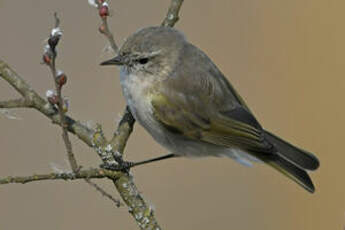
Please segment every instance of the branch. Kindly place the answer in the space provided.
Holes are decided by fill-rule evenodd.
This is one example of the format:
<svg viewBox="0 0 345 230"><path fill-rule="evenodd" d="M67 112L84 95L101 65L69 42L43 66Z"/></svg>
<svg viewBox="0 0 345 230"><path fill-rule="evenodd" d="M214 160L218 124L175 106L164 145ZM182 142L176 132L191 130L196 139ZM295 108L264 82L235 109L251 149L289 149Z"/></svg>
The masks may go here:
<svg viewBox="0 0 345 230"><path fill-rule="evenodd" d="M179 19L179 12L181 7L183 3L183 0L171 0L171 3L166 16L161 25L162 26L169 27L173 27Z"/></svg>
<svg viewBox="0 0 345 230"><path fill-rule="evenodd" d="M114 135L110 143L110 144L114 150L115 149L121 154L123 154L127 141L130 135L133 130L133 125L134 127L135 120L129 109L129 107L127 106L118 125L117 129L114 133Z"/></svg>
<svg viewBox="0 0 345 230"><path fill-rule="evenodd" d="M19 77L7 64L0 60L0 77L4 78L14 89L24 97L28 98L32 98L29 96L34 96L35 93L28 84Z"/></svg>
<svg viewBox="0 0 345 230"><path fill-rule="evenodd" d="M30 102L31 106L29 107L36 109L47 117L55 124L59 125L61 124L57 109L52 106L36 92L26 83L22 77L21 77L13 70L2 60L0 58L0 77L7 81L14 89ZM85 143L89 146L93 148L93 142L92 142L95 131L89 128L85 125L79 122L68 116L66 116L66 123L68 131L74 134Z"/></svg>
<svg viewBox="0 0 345 230"><path fill-rule="evenodd" d="M50 103L57 106L60 120L61 120L62 136L65 146L69 163L74 173L78 173L81 167L78 166L77 161L74 155L72 148L72 144L69 138L66 122L65 112L67 112L68 108L68 102L63 99L62 94L62 87L67 83L67 78L65 74L61 71L56 71L56 56L57 58L56 47L61 39L62 33L59 27L60 21L55 11L54 15L55 21L55 25L48 40L48 44L45 49L45 54L44 52L43 59L44 63L48 65L52 73L53 80L55 84L56 94L52 91L48 91L47 96ZM94 182L87 178L83 180L89 185L93 187L104 196L113 201L118 208L121 205L120 201L114 198Z"/></svg>
<svg viewBox="0 0 345 230"><path fill-rule="evenodd" d="M24 98L20 98L18 99L14 99L6 101L0 101L0 108L8 108L6 109L15 108L27 108L32 107L32 105L31 101Z"/></svg>
<svg viewBox="0 0 345 230"><path fill-rule="evenodd" d="M0 180L0 185L14 183L19 183L23 184L31 182L46 180L67 180L88 179L95 179L110 178L114 180L118 178L120 178L123 173L119 172L117 172L101 169L90 169L88 170L80 170L79 172L75 173L71 172L57 173L44 174L40 174L29 176L10 177L2 178Z"/></svg>
<svg viewBox="0 0 345 230"><path fill-rule="evenodd" d="M62 132L62 136L65 146L69 163L71 167L73 172L77 172L79 169L77 162L72 149L72 145L68 133L65 114L64 109L65 100L62 97L62 86L66 84L67 79L66 75L62 72L57 73L55 62L56 60L56 47L62 35L62 33L59 27L60 21L58 17L56 11L54 14L55 22L55 26L52 31L49 39L48 40L49 48L44 55L48 55L48 53L52 53L51 61L48 63L53 77L57 94L57 99L58 111L61 124ZM67 105L66 108L67 111Z"/></svg>

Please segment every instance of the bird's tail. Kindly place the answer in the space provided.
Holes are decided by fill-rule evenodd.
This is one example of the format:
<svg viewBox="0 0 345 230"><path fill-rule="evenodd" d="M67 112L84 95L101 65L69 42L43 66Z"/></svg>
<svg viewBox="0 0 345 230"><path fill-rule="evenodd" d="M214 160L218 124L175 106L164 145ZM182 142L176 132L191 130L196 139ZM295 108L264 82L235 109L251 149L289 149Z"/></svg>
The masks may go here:
<svg viewBox="0 0 345 230"><path fill-rule="evenodd" d="M304 150L298 148L287 142L283 140L271 133L267 131L264 131L264 135L266 140L272 144L274 145L277 150L279 155L283 158L291 162L295 165L302 169L309 170L316 170L319 166L319 160L312 154Z"/></svg>
<svg viewBox="0 0 345 230"><path fill-rule="evenodd" d="M273 158L263 160L268 164L296 182L310 192L313 193L315 189L313 184L306 170L316 170L319 166L319 162L317 158L312 154L296 147L283 140L269 132L265 130L265 139L273 145L277 151Z"/></svg>
<svg viewBox="0 0 345 230"><path fill-rule="evenodd" d="M286 176L291 179L311 193L314 193L315 189L313 183L311 179L306 171L298 167L290 162L279 156L278 156L273 160L269 160L265 162Z"/></svg>

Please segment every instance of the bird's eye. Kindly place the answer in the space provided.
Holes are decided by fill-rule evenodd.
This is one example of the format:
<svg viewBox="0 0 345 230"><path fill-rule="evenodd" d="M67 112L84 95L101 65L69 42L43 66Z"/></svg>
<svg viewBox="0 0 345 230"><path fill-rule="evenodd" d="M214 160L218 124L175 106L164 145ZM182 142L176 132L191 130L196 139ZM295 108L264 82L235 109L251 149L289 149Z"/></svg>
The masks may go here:
<svg viewBox="0 0 345 230"><path fill-rule="evenodd" d="M141 64L145 64L150 60L148 58L142 58L137 61Z"/></svg>

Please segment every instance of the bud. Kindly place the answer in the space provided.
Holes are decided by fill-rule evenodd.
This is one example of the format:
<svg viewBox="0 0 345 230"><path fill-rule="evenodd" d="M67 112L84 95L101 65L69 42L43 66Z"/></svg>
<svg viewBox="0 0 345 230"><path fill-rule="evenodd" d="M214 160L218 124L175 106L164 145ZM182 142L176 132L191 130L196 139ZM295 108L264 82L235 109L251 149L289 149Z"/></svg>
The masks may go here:
<svg viewBox="0 0 345 230"><path fill-rule="evenodd" d="M44 48L44 53L42 57L42 60L44 64L50 65L53 58L56 54L56 51L54 55L54 53L49 45L45 45Z"/></svg>
<svg viewBox="0 0 345 230"><path fill-rule="evenodd" d="M55 79L60 88L64 85L65 85L67 81L67 77L64 72L63 72L60 70L58 70L56 74L56 79Z"/></svg>
<svg viewBox="0 0 345 230"><path fill-rule="evenodd" d="M58 27L56 27L51 30L51 34L50 37L52 37L56 36L60 38L62 35L62 30Z"/></svg>
<svg viewBox="0 0 345 230"><path fill-rule="evenodd" d="M47 90L46 92L46 96L49 103L54 104L52 105L58 104L58 97L54 91L52 90Z"/></svg>
<svg viewBox="0 0 345 230"><path fill-rule="evenodd" d="M54 50L55 50L55 48L57 45L60 39L60 36L53 36L48 39L48 43L51 49Z"/></svg>
<svg viewBox="0 0 345 230"><path fill-rule="evenodd" d="M109 12L108 5L105 1L99 9L99 13L100 17L104 18L109 15Z"/></svg>
<svg viewBox="0 0 345 230"><path fill-rule="evenodd" d="M55 93L53 90L50 89L46 91L46 95L47 99L49 97L51 97L56 94Z"/></svg>
<svg viewBox="0 0 345 230"><path fill-rule="evenodd" d="M105 27L103 23L99 28L99 32L103 34L105 33Z"/></svg>
<svg viewBox="0 0 345 230"><path fill-rule="evenodd" d="M43 61L42 65L44 62L45 64L50 65L51 63L51 57L47 54L49 53L45 53L45 55L44 53L42 59Z"/></svg>

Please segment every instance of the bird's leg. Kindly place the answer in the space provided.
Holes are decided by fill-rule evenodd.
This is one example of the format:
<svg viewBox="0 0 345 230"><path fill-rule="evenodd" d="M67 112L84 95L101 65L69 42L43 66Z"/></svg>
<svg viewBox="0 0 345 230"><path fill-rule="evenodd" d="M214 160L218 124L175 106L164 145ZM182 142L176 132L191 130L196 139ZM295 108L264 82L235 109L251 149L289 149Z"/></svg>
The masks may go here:
<svg viewBox="0 0 345 230"><path fill-rule="evenodd" d="M160 161L166 159L177 157L179 156L179 155L172 153L157 157L146 160L137 162L133 162L123 161L122 157L116 157L114 154L114 157L116 161L118 164L103 164L99 167L109 170L118 171L127 171L131 168L141 165L147 164L153 162Z"/></svg>
<svg viewBox="0 0 345 230"><path fill-rule="evenodd" d="M177 157L180 156L173 153L169 153L171 154L167 154L159 157L153 158L150 159L137 162L129 162L133 165L130 166L131 168L137 166L153 162L160 161L166 159Z"/></svg>

